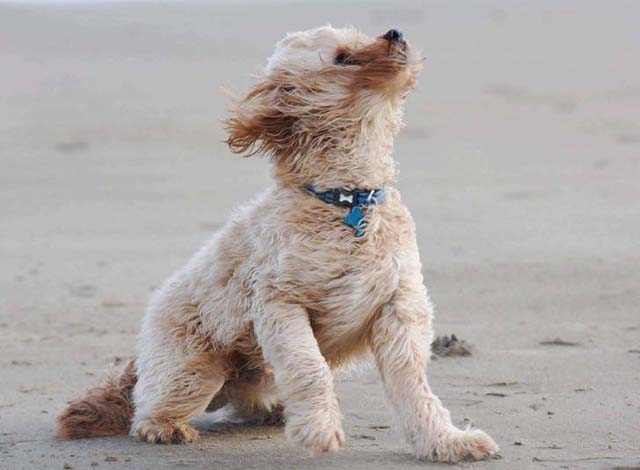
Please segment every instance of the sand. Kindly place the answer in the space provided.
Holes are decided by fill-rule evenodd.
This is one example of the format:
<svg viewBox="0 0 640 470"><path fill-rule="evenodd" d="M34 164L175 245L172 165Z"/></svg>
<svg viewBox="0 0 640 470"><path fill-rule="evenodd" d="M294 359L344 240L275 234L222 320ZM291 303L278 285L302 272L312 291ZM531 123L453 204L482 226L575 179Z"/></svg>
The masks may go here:
<svg viewBox="0 0 640 470"><path fill-rule="evenodd" d="M244 89L283 32L327 23L354 24L373 35L395 26L424 51L427 61L420 87L409 100L405 128L395 147L402 174L398 185L416 220L426 279L437 308L436 334L454 334L472 347L472 356L435 359L429 370L432 386L450 409L457 425L474 424L489 432L502 446L502 460L463 465L467 468L526 469L549 468L604 469L640 467L640 87L640 5L636 2L514 2L494 0L483 2L305 3L230 3L43 5L0 4L0 469L125 468L146 469L183 468L325 468L374 469L440 467L412 458L386 404L374 369L339 376L337 388L345 418L348 446L338 454L311 458L285 441L280 429L221 424L208 417L198 421L203 440L192 446L154 446L124 436L64 443L54 437L55 416L71 398L96 381L110 363L132 357L137 330L148 295L224 221L233 208L270 183L268 162L230 156L220 124L227 104L218 89L224 85Z"/></svg>

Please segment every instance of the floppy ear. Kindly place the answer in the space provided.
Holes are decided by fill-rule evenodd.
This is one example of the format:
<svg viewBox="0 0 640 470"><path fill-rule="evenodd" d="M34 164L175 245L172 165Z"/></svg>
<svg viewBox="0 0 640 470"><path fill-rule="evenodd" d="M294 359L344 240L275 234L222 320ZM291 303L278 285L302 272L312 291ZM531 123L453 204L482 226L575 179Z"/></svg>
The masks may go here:
<svg viewBox="0 0 640 470"><path fill-rule="evenodd" d="M287 88L266 79L254 86L243 99L238 102L231 111L232 115L224 123L229 135L226 142L233 153L242 154L247 157L260 153L264 153L274 158L293 156L299 148L294 128L297 118L287 112L286 96L288 92Z"/></svg>

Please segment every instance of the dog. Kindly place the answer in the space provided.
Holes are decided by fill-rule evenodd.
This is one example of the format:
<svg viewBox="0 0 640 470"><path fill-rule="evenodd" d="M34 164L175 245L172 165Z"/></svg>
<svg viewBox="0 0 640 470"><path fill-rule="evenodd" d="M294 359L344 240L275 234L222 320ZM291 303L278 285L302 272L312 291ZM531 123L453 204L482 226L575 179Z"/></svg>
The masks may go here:
<svg viewBox="0 0 640 470"><path fill-rule="evenodd" d="M250 92L235 102L226 123L230 151L247 156L262 154L273 159L275 185L241 210L199 251L152 296L139 335L136 358L123 371L69 405L59 418L59 434L66 439L131 433L148 442L194 442L198 433L187 421L205 412L230 404L245 417L285 423L286 437L315 453L335 451L346 443L331 370L346 367L372 352L389 400L418 459L451 462L492 457L499 451L495 441L481 430L455 428L448 411L428 385L426 372L432 336L432 306L424 286L414 224L395 186L397 173L392 154L394 137L401 126L404 100L415 85L424 61L396 29L372 39L352 28L338 29L329 26L285 35Z"/></svg>

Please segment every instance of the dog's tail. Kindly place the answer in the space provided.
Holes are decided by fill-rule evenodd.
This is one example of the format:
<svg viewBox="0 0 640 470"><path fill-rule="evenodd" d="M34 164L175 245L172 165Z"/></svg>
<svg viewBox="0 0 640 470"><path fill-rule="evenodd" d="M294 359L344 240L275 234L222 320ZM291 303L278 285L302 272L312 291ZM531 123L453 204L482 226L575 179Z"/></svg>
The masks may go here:
<svg viewBox="0 0 640 470"><path fill-rule="evenodd" d="M68 406L58 418L58 435L65 439L75 439L123 434L127 434L130 428L134 412L132 393L137 380L135 364L132 360L120 374L111 374L100 386L90 389L84 397L69 404Z"/></svg>

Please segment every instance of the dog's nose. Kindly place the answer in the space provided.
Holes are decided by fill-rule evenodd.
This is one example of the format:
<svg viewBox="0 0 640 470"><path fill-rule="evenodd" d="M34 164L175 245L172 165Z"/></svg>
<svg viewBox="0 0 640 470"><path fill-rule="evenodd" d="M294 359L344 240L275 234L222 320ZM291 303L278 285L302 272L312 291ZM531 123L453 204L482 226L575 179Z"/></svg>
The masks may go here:
<svg viewBox="0 0 640 470"><path fill-rule="evenodd" d="M402 42L403 40L403 36L401 32L395 29L391 29L383 35L382 38L391 42Z"/></svg>

